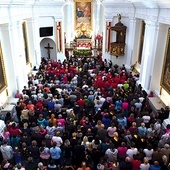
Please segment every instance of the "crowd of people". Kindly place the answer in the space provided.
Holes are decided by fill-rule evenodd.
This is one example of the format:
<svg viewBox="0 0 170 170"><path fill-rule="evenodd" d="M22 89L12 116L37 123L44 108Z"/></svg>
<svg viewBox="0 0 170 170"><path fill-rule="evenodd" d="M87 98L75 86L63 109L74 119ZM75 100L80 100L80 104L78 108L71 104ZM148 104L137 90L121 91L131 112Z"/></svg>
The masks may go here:
<svg viewBox="0 0 170 170"><path fill-rule="evenodd" d="M5 116L4 121L6 125L0 136L1 169L30 170L38 169L43 170L47 169L52 170L62 169L85 170L169 170L170 140L169 136L170 132L170 127L168 124L167 129L162 129L162 123L169 115L169 107L162 108L160 112L154 113L148 103L147 98L148 94L143 90L141 85L136 83L136 79L139 75L134 76L130 70L126 69L125 65L119 66L105 59L100 54L95 58L75 58L69 57L62 62L60 60L56 61L49 60L42 58L39 68L34 68L33 73L28 76L28 84L23 88L22 92L17 91L15 97L19 100L16 106L16 115L15 117L9 113Z"/></svg>

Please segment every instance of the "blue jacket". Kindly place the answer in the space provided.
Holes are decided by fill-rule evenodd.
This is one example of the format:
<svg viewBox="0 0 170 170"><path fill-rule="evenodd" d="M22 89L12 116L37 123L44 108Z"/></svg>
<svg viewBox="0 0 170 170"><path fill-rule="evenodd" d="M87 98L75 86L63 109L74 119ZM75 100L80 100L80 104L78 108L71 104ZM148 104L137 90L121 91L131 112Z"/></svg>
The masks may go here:
<svg viewBox="0 0 170 170"><path fill-rule="evenodd" d="M50 150L50 154L52 159L60 159L61 155L61 149L58 147L51 147Z"/></svg>

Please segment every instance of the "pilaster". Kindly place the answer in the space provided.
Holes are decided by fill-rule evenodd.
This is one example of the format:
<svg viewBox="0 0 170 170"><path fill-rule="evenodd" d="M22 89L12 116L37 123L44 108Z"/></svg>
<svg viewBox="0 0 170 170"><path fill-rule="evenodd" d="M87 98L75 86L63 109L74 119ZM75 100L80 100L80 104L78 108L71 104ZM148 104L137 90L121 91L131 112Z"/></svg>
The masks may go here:
<svg viewBox="0 0 170 170"><path fill-rule="evenodd" d="M66 43L71 42L69 41L73 40L75 35L74 34L74 4L73 0L68 0L66 1L67 3L64 9L65 16L64 16L65 18L64 29L66 33Z"/></svg>
<svg viewBox="0 0 170 170"><path fill-rule="evenodd" d="M36 61L36 65L40 65L39 64L41 61L41 52L40 47L39 43L40 45L39 30L39 18L37 17L33 17L31 23L32 21L33 33L33 37L34 37L33 41L34 45L34 48L35 52L34 50Z"/></svg>
<svg viewBox="0 0 170 170"><path fill-rule="evenodd" d="M3 57L5 70L7 82L8 95L11 96L13 94L13 90L17 88L18 88L19 84L17 82L17 70L15 68L16 64L15 59L15 55L14 51L15 45L13 49L12 47L12 43L15 41L13 40L10 33L13 28L13 27L17 28L17 24L16 23L14 24L8 24L0 25L0 30L1 44ZM18 43L17 45L19 45Z"/></svg>
<svg viewBox="0 0 170 170"><path fill-rule="evenodd" d="M142 55L142 60L140 76L140 80L139 80L143 86L143 88L147 91L151 90L150 89L151 82L153 70L154 63L152 62L155 61L155 55L156 45L158 34L157 23L155 22L150 21L146 21L146 26L144 39L144 43L143 50L144 48Z"/></svg>
<svg viewBox="0 0 170 170"><path fill-rule="evenodd" d="M127 51L126 49L127 54L126 65L128 66L132 65L132 59L134 44L135 36L134 38L135 34L134 34L136 27L136 19L132 17L133 18L129 18L129 26L128 31L129 29L128 40L126 46Z"/></svg>

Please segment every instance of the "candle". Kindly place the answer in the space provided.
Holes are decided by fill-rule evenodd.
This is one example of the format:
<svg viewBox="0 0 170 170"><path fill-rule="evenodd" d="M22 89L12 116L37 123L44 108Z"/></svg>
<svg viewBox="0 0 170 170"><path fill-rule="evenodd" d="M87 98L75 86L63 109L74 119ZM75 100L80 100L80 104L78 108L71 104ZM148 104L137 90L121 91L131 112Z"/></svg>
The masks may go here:
<svg viewBox="0 0 170 170"><path fill-rule="evenodd" d="M161 95L162 91L162 87L161 85L159 95Z"/></svg>
<svg viewBox="0 0 170 170"><path fill-rule="evenodd" d="M6 89L6 95L9 96L8 91L8 89Z"/></svg>

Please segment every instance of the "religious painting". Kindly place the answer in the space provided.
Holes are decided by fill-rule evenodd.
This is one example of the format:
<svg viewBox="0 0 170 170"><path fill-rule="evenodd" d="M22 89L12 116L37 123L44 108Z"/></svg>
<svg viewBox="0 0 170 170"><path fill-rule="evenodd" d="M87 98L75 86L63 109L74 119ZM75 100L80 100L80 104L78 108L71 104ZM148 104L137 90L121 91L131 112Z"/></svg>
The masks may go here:
<svg viewBox="0 0 170 170"><path fill-rule="evenodd" d="M166 44L165 53L163 67L161 80L161 84L162 88L164 88L170 95L170 29L169 27L167 40Z"/></svg>
<svg viewBox="0 0 170 170"><path fill-rule="evenodd" d="M89 38L91 37L92 27L92 0L75 0L75 27L76 37L79 38Z"/></svg>
<svg viewBox="0 0 170 170"><path fill-rule="evenodd" d="M3 58L2 48L1 47L1 42L0 44L0 93L7 87L7 83L6 78L5 70Z"/></svg>
<svg viewBox="0 0 170 170"><path fill-rule="evenodd" d="M23 22L22 25L23 32L24 44L25 53L26 63L28 64L30 62L29 55L28 47L28 43L27 40L28 42L27 38L28 40L27 35L26 26L26 22Z"/></svg>
<svg viewBox="0 0 170 170"><path fill-rule="evenodd" d="M139 48L138 59L138 63L141 64L142 58L143 45L144 41L145 27L145 23L146 22L142 21L141 26L140 39Z"/></svg>

